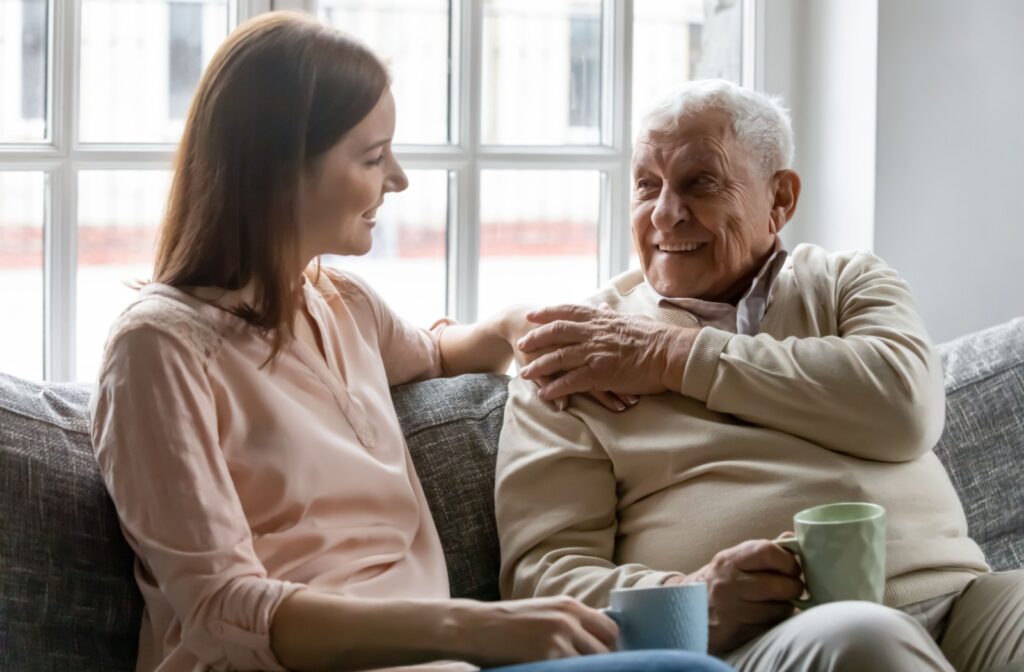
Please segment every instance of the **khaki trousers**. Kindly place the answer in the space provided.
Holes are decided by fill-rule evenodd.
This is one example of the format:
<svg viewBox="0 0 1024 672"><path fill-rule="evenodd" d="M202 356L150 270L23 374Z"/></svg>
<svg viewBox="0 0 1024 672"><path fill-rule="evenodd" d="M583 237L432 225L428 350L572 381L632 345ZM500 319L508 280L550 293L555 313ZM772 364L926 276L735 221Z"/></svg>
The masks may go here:
<svg viewBox="0 0 1024 672"><path fill-rule="evenodd" d="M981 575L961 593L946 600L930 601L931 608L909 606L903 611L865 602L842 602L823 605L798 614L723 658L740 672L901 672L905 671L980 672L1024 672L1024 570Z"/></svg>

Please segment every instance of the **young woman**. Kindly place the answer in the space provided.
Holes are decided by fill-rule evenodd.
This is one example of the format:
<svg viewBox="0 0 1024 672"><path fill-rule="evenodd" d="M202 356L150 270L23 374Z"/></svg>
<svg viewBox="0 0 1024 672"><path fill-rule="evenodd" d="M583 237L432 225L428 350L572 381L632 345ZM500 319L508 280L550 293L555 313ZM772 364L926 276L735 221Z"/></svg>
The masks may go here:
<svg viewBox="0 0 1024 672"><path fill-rule="evenodd" d="M395 315L371 288L347 274L318 267L321 254L360 255L370 250L376 211L386 193L403 190L408 182L391 151L396 112L384 66L364 47L306 17L277 13L256 18L237 29L215 55L198 88L182 140L152 280L112 327L93 405L93 436L97 457L129 542L137 554L136 577L145 600L137 669L175 672L209 667L220 670L341 670L453 660L488 666L607 652L615 647L616 625L602 614L567 598L490 603L450 599L440 543L390 401L389 386L442 375L506 369L523 320L515 311L473 326L441 324L431 331L412 328ZM590 658L585 669L713 669L714 661L681 654L615 654Z"/></svg>

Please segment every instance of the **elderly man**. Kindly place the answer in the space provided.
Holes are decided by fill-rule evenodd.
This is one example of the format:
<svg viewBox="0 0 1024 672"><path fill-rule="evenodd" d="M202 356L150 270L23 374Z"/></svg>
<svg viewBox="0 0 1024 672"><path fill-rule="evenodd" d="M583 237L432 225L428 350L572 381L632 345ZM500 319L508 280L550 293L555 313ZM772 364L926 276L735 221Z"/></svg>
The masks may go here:
<svg viewBox="0 0 1024 672"><path fill-rule="evenodd" d="M793 150L789 116L775 101L725 82L693 82L649 114L633 155L632 230L643 270L624 273L583 305L541 310L530 319L543 324L518 344L532 361L511 384L499 451L496 500L505 598L566 594L603 607L612 588L706 581L710 591L710 648L740 670L950 670L1024 669L1024 572L990 574L980 549L967 535L963 510L940 462L931 450L943 430L944 394L940 366L902 278L867 252L832 253L804 244L787 256L778 234L796 210L801 180L789 167ZM872 501L888 509L886 606L854 602L828 604L796 614L789 601L801 594L800 568L792 556L767 540L790 528L796 510L835 501ZM613 394L636 406L623 414L610 413L580 391ZM569 399L564 411L547 402Z"/></svg>

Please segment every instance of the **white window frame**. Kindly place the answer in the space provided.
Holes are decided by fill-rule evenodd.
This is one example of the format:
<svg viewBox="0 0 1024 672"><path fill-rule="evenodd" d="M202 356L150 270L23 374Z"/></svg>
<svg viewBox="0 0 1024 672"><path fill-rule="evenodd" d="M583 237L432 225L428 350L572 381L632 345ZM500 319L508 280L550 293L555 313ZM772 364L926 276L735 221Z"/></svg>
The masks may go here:
<svg viewBox="0 0 1024 672"><path fill-rule="evenodd" d="M437 169L449 171L446 312L465 323L476 319L478 293L481 171L496 169L584 169L602 172L598 233L598 280L600 284L628 268L631 246L629 218L631 132L633 0L602 0L602 64L610 64L602 69L601 146L496 146L481 143L483 0L452 0L452 76L459 85L452 87L448 110L452 142L446 145L398 145L394 152L406 170ZM167 144L83 144L78 137L80 60L79 28L81 0L49 0L48 83L48 140L37 143L0 144L0 171L41 171L45 174L44 269L44 378L51 381L71 381L75 373L75 340L78 213L78 174L84 170L171 170L175 146ZM763 60L757 57L764 0L743 0L743 86L759 87ZM229 0L229 27L270 9L298 9L316 13L317 0Z"/></svg>

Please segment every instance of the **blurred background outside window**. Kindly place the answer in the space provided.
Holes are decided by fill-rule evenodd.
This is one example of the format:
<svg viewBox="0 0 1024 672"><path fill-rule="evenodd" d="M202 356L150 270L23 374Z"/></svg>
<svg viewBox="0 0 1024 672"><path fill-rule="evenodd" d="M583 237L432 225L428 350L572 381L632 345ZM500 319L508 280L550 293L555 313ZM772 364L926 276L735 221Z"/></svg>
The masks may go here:
<svg viewBox="0 0 1024 672"><path fill-rule="evenodd" d="M625 61L614 49L614 3L600 0L479 0L471 13L458 0L321 0L314 8L320 19L363 40L389 63L398 110L396 150L411 179L408 191L389 196L379 214L373 250L364 257L327 257L323 261L365 277L401 315L422 326L447 313L466 319L486 315L510 302L549 303L583 298L597 287L601 277L624 269L621 263L602 264L604 228L621 237L625 221L622 194L628 194L628 147L622 148L644 109L670 88L694 77L719 76L741 81L742 0L637 0L633 1L633 42L629 130L614 118L614 66ZM18 328L6 330L0 350L0 371L33 378L94 380L108 327L135 294L125 283L147 279L170 180L171 160L202 70L239 16L232 0L0 0L0 312ZM67 25L72 8L78 28L77 51L68 58L55 57L75 50L74 40L54 45L54 27ZM76 289L70 299L54 302L68 286ZM463 23L472 15L478 30Z"/></svg>

